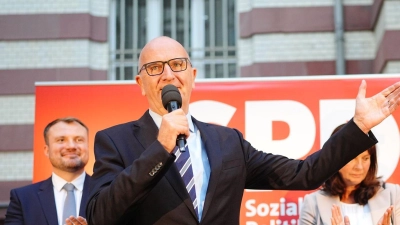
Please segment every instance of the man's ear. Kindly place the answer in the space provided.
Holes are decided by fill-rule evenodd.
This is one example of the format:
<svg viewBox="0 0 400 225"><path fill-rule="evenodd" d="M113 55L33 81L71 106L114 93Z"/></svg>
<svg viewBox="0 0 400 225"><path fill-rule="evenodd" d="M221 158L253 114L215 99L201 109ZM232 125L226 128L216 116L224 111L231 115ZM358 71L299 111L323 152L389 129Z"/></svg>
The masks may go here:
<svg viewBox="0 0 400 225"><path fill-rule="evenodd" d="M195 88L195 80L197 76L197 69L196 68L192 68L193 80L192 84L192 88Z"/></svg>
<svg viewBox="0 0 400 225"><path fill-rule="evenodd" d="M136 83L140 86L142 95L145 96L146 94L144 88L143 82L140 75L136 75L135 77Z"/></svg>
<svg viewBox="0 0 400 225"><path fill-rule="evenodd" d="M44 153L49 159L49 146L46 144L44 147Z"/></svg>

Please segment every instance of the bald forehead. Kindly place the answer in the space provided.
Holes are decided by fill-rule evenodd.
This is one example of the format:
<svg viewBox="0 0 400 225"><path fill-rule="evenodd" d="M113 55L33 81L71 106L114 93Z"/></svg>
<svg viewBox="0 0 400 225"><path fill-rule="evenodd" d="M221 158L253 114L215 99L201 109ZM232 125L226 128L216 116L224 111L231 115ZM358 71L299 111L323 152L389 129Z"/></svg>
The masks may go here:
<svg viewBox="0 0 400 225"><path fill-rule="evenodd" d="M173 39L166 37L160 37L154 39L145 45L145 46L142 50L139 57L139 61L140 65L153 61L165 61L173 58L184 57L188 57L188 55L186 51L182 45L178 42Z"/></svg>

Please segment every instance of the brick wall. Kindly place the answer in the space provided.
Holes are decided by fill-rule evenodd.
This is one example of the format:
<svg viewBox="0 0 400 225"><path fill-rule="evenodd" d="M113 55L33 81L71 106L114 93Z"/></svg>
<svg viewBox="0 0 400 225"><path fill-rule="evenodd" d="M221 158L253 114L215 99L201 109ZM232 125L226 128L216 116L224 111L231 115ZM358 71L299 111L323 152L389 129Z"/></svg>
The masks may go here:
<svg viewBox="0 0 400 225"><path fill-rule="evenodd" d="M333 1L254 1L238 0L240 38L238 42L239 55L239 65L241 69L241 76L284 76L307 75L331 75L336 74L335 67L336 53L334 23L334 10ZM400 1L382 0L345 0L343 8L344 12L344 26L345 32L344 36L346 68L346 74L391 73L400 73L398 62L400 58L400 45L394 44L400 40Z"/></svg>

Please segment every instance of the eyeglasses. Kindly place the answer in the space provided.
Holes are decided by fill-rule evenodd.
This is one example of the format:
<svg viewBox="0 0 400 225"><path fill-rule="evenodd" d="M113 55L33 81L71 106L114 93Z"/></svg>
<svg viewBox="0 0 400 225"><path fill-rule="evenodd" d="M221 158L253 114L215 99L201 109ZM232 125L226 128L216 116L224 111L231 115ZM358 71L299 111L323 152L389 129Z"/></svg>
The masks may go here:
<svg viewBox="0 0 400 225"><path fill-rule="evenodd" d="M174 58L167 61L156 61L144 64L138 72L139 75L142 70L146 70L146 71L149 76L156 76L162 74L164 70L164 66L166 62L167 63L171 69L172 71L177 72L183 71L187 69L187 66L188 62L191 66L191 63L188 58Z"/></svg>

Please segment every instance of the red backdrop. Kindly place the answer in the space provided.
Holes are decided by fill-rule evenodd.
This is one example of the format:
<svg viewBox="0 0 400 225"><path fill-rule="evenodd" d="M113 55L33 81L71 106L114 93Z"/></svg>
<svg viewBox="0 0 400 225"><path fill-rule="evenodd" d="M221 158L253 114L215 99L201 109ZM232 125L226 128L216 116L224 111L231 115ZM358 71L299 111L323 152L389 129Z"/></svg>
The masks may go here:
<svg viewBox="0 0 400 225"><path fill-rule="evenodd" d="M333 128L351 118L354 113L354 101L362 79L367 80L367 98L399 80L400 76L366 75L362 76L304 77L261 79L209 80L197 82L191 99L190 112L197 118L206 122L211 122L239 129L255 147L268 152L286 155L293 158L303 158L320 148L321 144L329 135ZM51 166L43 151L44 142L42 134L46 124L58 117L73 116L82 120L89 128L90 159L85 171L91 174L94 161L93 148L94 135L97 131L116 124L138 119L148 107L146 99L141 95L140 89L134 82L106 82L70 83L36 83L36 103L34 133L34 159L33 182L45 179L51 175ZM296 224L303 197L308 192L294 191L265 191L261 192L245 191L241 213L241 225L255 225ZM399 130L400 112L398 109L377 131L378 143L378 158L391 161L385 165L380 164L380 175L391 182L400 183L399 150ZM384 155L391 155L387 160Z"/></svg>

